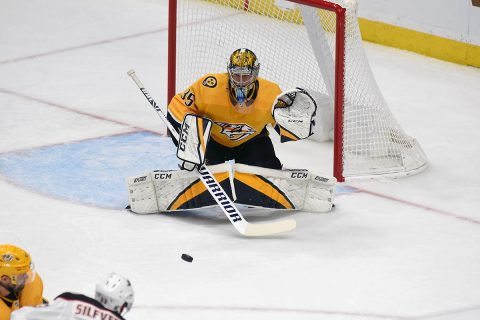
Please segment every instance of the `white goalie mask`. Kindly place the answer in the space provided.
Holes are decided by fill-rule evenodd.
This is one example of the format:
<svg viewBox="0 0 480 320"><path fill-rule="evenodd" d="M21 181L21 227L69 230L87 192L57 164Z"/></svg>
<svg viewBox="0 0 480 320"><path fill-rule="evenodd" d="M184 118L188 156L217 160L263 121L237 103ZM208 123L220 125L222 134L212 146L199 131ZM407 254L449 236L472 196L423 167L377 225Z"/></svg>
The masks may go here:
<svg viewBox="0 0 480 320"><path fill-rule="evenodd" d="M116 312L122 315L130 310L134 301L134 292L130 282L128 279L115 273L110 273L103 278L96 286L95 299L101 303L107 308Z"/></svg>
<svg viewBox="0 0 480 320"><path fill-rule="evenodd" d="M237 103L241 106L245 105L248 100L252 98L255 85L259 72L260 65L255 54L251 50L244 48L236 49L231 55L227 67L231 90L231 94L235 99Z"/></svg>

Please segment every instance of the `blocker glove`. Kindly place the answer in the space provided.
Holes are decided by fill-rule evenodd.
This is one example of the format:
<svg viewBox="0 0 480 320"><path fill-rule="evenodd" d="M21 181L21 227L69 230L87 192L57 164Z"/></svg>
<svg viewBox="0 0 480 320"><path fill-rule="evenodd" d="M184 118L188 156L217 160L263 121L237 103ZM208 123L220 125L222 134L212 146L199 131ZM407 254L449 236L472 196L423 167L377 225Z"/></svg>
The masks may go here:
<svg viewBox="0 0 480 320"><path fill-rule="evenodd" d="M209 139L212 125L212 121L210 119L204 118L194 114L187 114L184 119L181 127L177 149L177 156L181 161L180 168L191 171L197 166L203 165L205 161L205 157L206 149Z"/></svg>

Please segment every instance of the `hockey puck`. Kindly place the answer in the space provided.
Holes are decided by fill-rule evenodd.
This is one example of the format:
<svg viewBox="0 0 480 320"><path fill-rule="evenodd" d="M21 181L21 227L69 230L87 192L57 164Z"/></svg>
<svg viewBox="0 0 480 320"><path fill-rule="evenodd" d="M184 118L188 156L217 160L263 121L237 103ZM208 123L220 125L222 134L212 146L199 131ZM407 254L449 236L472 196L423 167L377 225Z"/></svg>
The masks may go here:
<svg viewBox="0 0 480 320"><path fill-rule="evenodd" d="M181 257L184 261L191 262L193 261L193 257L192 257L189 255L184 253Z"/></svg>

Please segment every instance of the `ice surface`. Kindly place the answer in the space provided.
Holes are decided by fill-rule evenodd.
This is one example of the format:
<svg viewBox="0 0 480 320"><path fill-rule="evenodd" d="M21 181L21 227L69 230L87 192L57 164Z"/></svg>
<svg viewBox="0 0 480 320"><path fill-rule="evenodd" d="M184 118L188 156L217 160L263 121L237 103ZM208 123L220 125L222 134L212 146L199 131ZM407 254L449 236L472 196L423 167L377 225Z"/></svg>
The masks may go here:
<svg viewBox="0 0 480 320"><path fill-rule="evenodd" d="M79 1L3 0L0 12L0 242L15 241L29 250L45 283L45 296L50 299L66 290L92 295L95 283L105 272L116 271L132 279L137 299L127 319L478 319L480 315L480 174L478 168L480 132L477 128L480 117L480 70L444 62L407 52L365 43L368 56L378 83L392 111L406 132L417 138L429 158L430 167L420 175L404 179L349 183L339 187L334 212L330 214L308 213L257 215L253 211L245 214L252 221L294 216L299 224L295 232L270 238L248 239L240 237L221 213L136 216L121 209L127 201L122 179L146 170L175 165L174 152L161 123L125 72L133 68L159 103L166 101L167 1L116 0ZM331 145L302 141L274 146L287 167L304 167L331 174ZM180 258L182 253L190 254L195 260L188 264Z"/></svg>

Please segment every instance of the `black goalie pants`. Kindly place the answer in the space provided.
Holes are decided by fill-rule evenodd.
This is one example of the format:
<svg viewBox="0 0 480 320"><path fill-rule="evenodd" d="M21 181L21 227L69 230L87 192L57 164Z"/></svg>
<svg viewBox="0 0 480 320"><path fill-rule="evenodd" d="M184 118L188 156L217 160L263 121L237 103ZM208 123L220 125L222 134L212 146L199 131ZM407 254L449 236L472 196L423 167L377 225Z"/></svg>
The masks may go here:
<svg viewBox="0 0 480 320"><path fill-rule="evenodd" d="M236 163L239 163L254 166L276 169L281 169L282 165L280 161L276 156L272 142L268 135L261 135L248 141L237 147L231 148L226 147L211 139L208 143L206 154L206 164L209 165L221 164L226 161L234 159Z"/></svg>

